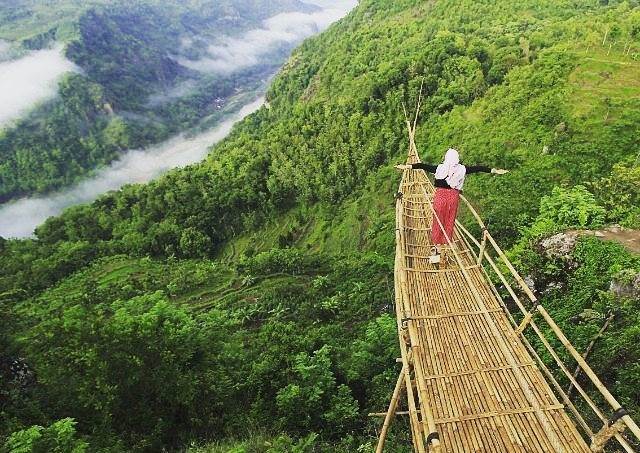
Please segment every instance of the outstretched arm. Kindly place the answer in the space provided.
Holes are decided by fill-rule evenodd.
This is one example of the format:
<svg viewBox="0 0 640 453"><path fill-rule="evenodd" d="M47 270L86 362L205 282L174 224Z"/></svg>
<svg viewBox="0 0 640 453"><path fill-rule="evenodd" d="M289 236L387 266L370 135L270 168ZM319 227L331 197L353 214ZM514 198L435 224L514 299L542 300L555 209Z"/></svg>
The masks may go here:
<svg viewBox="0 0 640 453"><path fill-rule="evenodd" d="M411 169L422 169L432 173L435 173L437 166L423 163L417 163L413 164L405 164L397 165L394 167L400 170Z"/></svg>
<svg viewBox="0 0 640 453"><path fill-rule="evenodd" d="M469 174L482 172L487 173L497 174L500 175L504 174L508 172L508 170L493 168L488 167L486 166L479 165L475 166L466 166L466 173Z"/></svg>

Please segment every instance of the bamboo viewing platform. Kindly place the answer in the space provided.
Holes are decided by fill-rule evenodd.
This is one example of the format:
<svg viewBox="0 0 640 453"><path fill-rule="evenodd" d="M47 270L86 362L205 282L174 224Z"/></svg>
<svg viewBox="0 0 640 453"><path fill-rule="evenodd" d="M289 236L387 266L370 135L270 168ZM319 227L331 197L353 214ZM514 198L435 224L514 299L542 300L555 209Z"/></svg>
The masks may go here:
<svg viewBox="0 0 640 453"><path fill-rule="evenodd" d="M395 301L401 356L401 370L387 412L369 415L384 417L376 452L382 452L389 427L395 415L407 416L411 430L413 449L418 453L441 452L461 453L634 451L640 439L640 429L603 385L523 281L466 199L461 196L461 206L466 206L479 224L473 229L481 231L478 239L459 221L443 253L442 264L432 264L428 261L433 214L432 199L434 188L423 170L404 170L396 199ZM419 162L414 136L416 121L406 121L410 139L407 163ZM530 342L531 335L535 335L537 345L544 348L555 361L554 369L549 369ZM579 366L584 377L579 383L571 371L575 365L565 364L560 357L568 357ZM571 384L583 403L576 405L563 389L564 382ZM552 347L559 341L565 348L561 353ZM577 407L591 409L590 414L582 414ZM519 308L518 313L511 313L506 305ZM557 372L564 373L561 382Z"/></svg>

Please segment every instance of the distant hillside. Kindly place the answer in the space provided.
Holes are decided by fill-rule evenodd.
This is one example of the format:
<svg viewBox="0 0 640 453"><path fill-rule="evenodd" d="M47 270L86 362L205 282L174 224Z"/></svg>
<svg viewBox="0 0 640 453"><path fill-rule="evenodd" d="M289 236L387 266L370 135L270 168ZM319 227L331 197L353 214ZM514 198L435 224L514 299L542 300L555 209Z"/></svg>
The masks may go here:
<svg viewBox="0 0 640 453"><path fill-rule="evenodd" d="M239 124L203 163L172 172L147 185L132 185L105 195L91 205L74 207L38 228L36 240L0 243L0 301L7 331L0 339L11 357L20 357L36 377L24 385L4 384L10 398L0 426L17 443L32 424L44 426L47 440L63 429L70 444L87 444L97 451L187 450L194 452L370 451L380 422L366 415L384 410L397 375L397 327L393 312L394 193L399 179L392 165L406 159L407 147L402 105L414 106L421 86L425 95L416 137L423 160L436 163L450 145L460 148L465 162L512 169L506 176L473 175L465 184L465 192L537 292L538 296L581 352L596 338L588 360L633 417L639 417L640 350L638 281L640 258L618 244L591 237L575 241L558 253L541 244L548 236L615 223L640 229L640 78L640 7L634 2L577 0L473 1L363 0L346 18L298 47L266 93L268 104ZM411 452L406 425L398 420L390 435L388 451ZM595 416L586 420L596 431L602 424Z"/></svg>
<svg viewBox="0 0 640 453"><path fill-rule="evenodd" d="M281 12L317 12L314 6L291 0L273 1L251 1L233 2L90 2L55 1L57 7L35 1L0 9L0 37L4 30L15 30L20 34L12 48L38 49L60 41L66 42L65 55L82 71L65 77L59 84L59 96L53 101L35 106L30 115L0 133L0 203L22 196L68 186L92 170L115 159L123 150L137 148L166 139L170 135L193 126L207 116L215 115L228 99L242 89L250 89L275 72L285 59L293 44L287 41L292 34L285 35L284 42L270 50L267 40L261 55L244 55L235 58L254 59L231 71L196 70L182 65L208 57L209 46L254 27L263 28L262 20ZM45 24L48 30L39 32Z"/></svg>
<svg viewBox="0 0 640 453"><path fill-rule="evenodd" d="M99 6L110 6L116 8L133 4L127 1L95 0L55 0L44 3L40 0L8 0L0 4L0 39L24 41L27 46L36 47L52 39L66 41L73 38L76 32L78 19L89 9ZM160 7L169 11L179 11L175 18L179 22L183 21L202 28L207 28L213 25L224 28L226 32L235 32L247 26L254 25L260 20L284 11L302 10L311 7L297 0L281 0L275 1L253 0L191 0L183 2L173 1L146 0L138 3L144 3L150 6Z"/></svg>

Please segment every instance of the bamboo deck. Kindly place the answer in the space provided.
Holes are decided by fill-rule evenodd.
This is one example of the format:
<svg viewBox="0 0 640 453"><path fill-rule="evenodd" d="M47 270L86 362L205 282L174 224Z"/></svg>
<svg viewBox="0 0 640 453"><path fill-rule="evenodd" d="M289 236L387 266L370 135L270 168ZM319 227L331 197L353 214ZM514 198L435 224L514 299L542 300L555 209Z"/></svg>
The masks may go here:
<svg viewBox="0 0 640 453"><path fill-rule="evenodd" d="M480 452L585 452L591 451L557 398L513 327L476 260L457 229L450 243L458 257L451 250L447 252L447 263L443 266L428 263L432 222L431 199L434 189L423 170L405 170L396 207L396 263L395 267L396 303L405 385L414 449L418 452L440 451L461 453ZM408 164L418 161L417 154L409 154Z"/></svg>

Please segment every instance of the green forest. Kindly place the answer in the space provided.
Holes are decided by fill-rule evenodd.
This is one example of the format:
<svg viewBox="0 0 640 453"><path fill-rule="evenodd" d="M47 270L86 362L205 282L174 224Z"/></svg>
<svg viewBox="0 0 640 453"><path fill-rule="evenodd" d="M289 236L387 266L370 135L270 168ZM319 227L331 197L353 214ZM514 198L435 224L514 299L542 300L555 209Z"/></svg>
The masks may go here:
<svg viewBox="0 0 640 453"><path fill-rule="evenodd" d="M278 59L243 69L232 75L198 73L179 64L176 57L183 41L189 37L197 44L187 51L189 57L198 58L209 40L240 33L259 24L261 20L281 11L305 11L311 8L294 0L222 2L115 2L96 2L80 5L68 0L60 0L57 8L29 2L0 7L0 38L11 38L23 49L39 49L57 42L65 42L65 56L79 67L82 73L70 73L59 82L58 97L40 106L12 127L0 131L0 203L22 196L67 187L95 169L111 162L125 150L143 147L195 126L204 119L212 120L220 116L220 100L226 101L240 90L248 90L278 69ZM157 105L149 102L150 96L167 91L181 84L190 83L195 86L187 93ZM24 13L16 18L16 9Z"/></svg>
<svg viewBox="0 0 640 453"><path fill-rule="evenodd" d="M423 101L415 139L424 162L437 163L449 146L460 150L465 163L511 169L503 177L477 176L465 182L465 192L521 273L535 283L537 295L580 352L597 336L588 362L631 415L640 419L640 255L626 245L585 234L564 254L551 254L541 245L545 238L568 231L589 231L617 224L637 234L640 224L640 6L637 1L575 0L472 1L362 0L349 15L296 49L270 85L265 106L239 123L202 163L172 171L146 185L128 185L89 204L72 207L38 227L34 239L0 239L0 452L124 452L187 451L193 453L370 452L381 422L366 415L385 410L397 377L398 335L393 303L394 195L400 178L392 165L405 161L408 148L402 105L415 106L422 87ZM110 54L92 63L92 77L74 76L79 87L60 99L59 127L74 127L86 114L106 143L118 143L118 137L143 141L160 132L146 126L129 137L104 118L99 106L132 90L131 103L149 71L128 83L108 72ZM386 447L395 453L412 451L407 423L396 421ZM80 44L70 47L80 59L92 55ZM170 76L172 68L159 65L152 77ZM36 172L32 180L47 185L48 173ZM104 159L99 152L93 157L78 148L78 159ZM76 101L94 109L68 113ZM170 29L156 39L171 40ZM612 313L608 330L598 333Z"/></svg>

